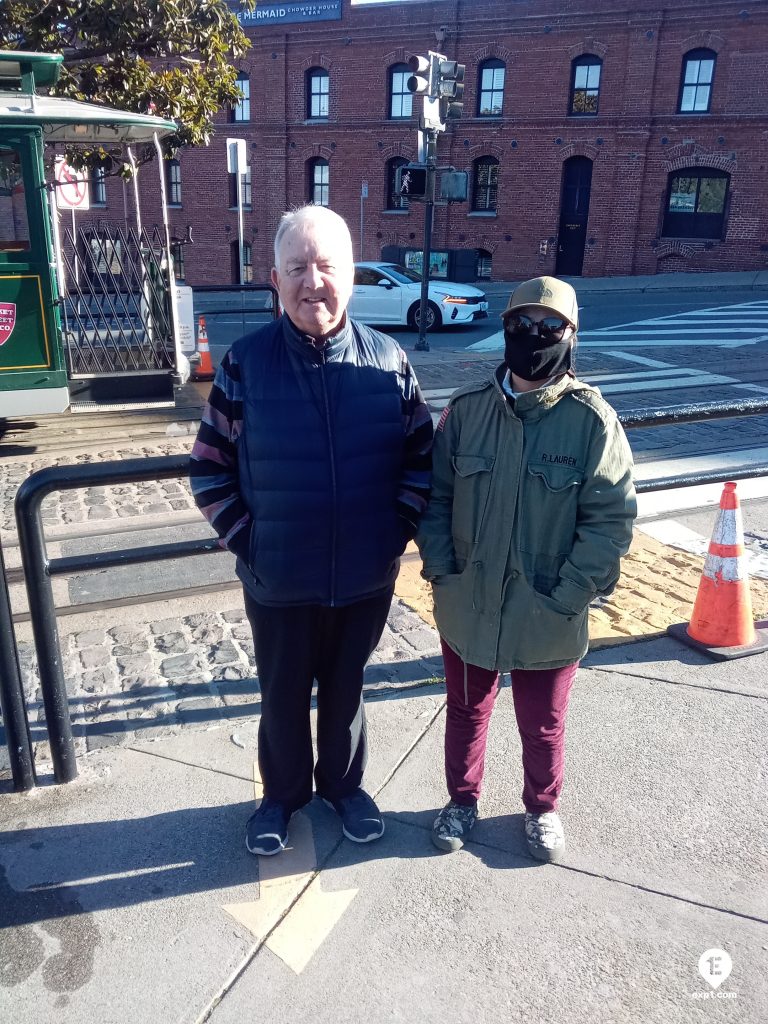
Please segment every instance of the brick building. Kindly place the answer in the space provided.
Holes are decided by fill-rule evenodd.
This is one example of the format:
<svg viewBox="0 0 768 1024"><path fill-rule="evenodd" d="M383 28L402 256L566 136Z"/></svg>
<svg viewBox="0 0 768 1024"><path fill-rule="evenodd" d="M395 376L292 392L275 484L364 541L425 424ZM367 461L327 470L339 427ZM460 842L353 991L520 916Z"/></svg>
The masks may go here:
<svg viewBox="0 0 768 1024"><path fill-rule="evenodd" d="M260 0L256 13L243 23L253 45L238 70L246 99L221 122L208 149L184 151L168 169L173 234L181 240L191 227L194 244L183 247L183 276L194 286L238 281L237 213L233 178L226 173L225 137L245 138L251 169L244 186L245 278L265 280L272 264L271 241L281 211L310 199L329 204L349 221L357 254L368 260L421 248L423 206L404 207L392 190L395 166L417 157L417 116L420 102L404 90L408 55L435 49L466 65L464 115L439 138L438 161L469 172L470 201L436 208L432 249L446 253L449 277L515 279L543 272L590 276L757 269L768 265L768 9L765 0L410 0L352 5L346 0L266 5ZM91 215L122 219L124 206L120 182L106 181L105 207ZM149 170L142 200L145 223L160 219L155 174ZM325 19L283 24L279 18L300 8Z"/></svg>

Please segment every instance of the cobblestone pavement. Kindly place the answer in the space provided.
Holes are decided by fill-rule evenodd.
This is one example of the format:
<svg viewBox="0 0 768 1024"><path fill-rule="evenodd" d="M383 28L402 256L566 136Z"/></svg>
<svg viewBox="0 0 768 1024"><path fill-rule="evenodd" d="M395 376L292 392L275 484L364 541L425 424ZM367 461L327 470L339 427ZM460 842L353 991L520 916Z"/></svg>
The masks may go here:
<svg viewBox="0 0 768 1024"><path fill-rule="evenodd" d="M55 492L44 499L41 516L45 524L59 526L171 513L196 508L186 478L178 481L161 481ZM59 465L86 464L112 460L180 454L190 450L193 439L189 437L161 444L131 448L105 449L30 458L23 455L0 460L0 538L5 539L16 534L13 504L17 490L26 477L39 470Z"/></svg>
<svg viewBox="0 0 768 1024"><path fill-rule="evenodd" d="M62 654L77 754L138 739L159 739L175 734L184 727L204 729L257 712L260 699L254 660L253 640L240 595L231 596L232 609L191 614L145 622L61 634ZM425 684L442 676L437 636L405 603L395 600L383 636L365 672L366 693ZM38 763L48 761L51 751L44 737L44 715L33 644L20 643L19 656ZM0 769L5 767L5 748L0 748Z"/></svg>

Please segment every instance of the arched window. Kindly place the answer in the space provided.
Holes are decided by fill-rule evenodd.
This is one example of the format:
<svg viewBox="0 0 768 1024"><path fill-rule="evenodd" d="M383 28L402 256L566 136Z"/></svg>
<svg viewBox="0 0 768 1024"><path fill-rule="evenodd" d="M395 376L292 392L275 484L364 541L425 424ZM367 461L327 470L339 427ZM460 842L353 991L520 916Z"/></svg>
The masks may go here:
<svg viewBox="0 0 768 1024"><path fill-rule="evenodd" d="M505 78L505 64L497 59L491 59L480 65L478 75L478 116L483 117L501 116L503 108L503 98Z"/></svg>
<svg viewBox="0 0 768 1024"><path fill-rule="evenodd" d="M387 197L386 208L389 210L409 210L409 204L408 198L400 195L396 190L396 173L398 168L406 165L408 161L400 157L395 157L387 161L386 167Z"/></svg>
<svg viewBox="0 0 768 1024"><path fill-rule="evenodd" d="M730 176L726 172L704 167L690 167L670 173L662 234L666 237L721 239L724 233L724 224Z"/></svg>
<svg viewBox="0 0 768 1024"><path fill-rule="evenodd" d="M170 206L181 206L182 202L182 191L181 170L179 161L175 159L166 162L166 175L167 201Z"/></svg>
<svg viewBox="0 0 768 1024"><path fill-rule="evenodd" d="M246 122L250 121L250 80L248 74L242 71L237 74L236 84L241 94L241 98L235 104L231 110L231 122Z"/></svg>
<svg viewBox="0 0 768 1024"><path fill-rule="evenodd" d="M499 160L492 156L484 156L477 159L474 164L473 185L472 208L475 211L495 212L497 208L498 178Z"/></svg>
<svg viewBox="0 0 768 1024"><path fill-rule="evenodd" d="M413 111L413 95L406 87L406 82L412 72L406 64L395 64L389 70L389 92L390 98L389 115L390 119L411 118Z"/></svg>
<svg viewBox="0 0 768 1024"><path fill-rule="evenodd" d="M492 272L492 253L484 249L476 249L476 279L490 280Z"/></svg>
<svg viewBox="0 0 768 1024"><path fill-rule="evenodd" d="M308 162L308 200L316 205L323 206L329 206L329 165L327 160L320 158Z"/></svg>
<svg viewBox="0 0 768 1024"><path fill-rule="evenodd" d="M697 49L686 52L683 59L678 109L679 113L705 113L710 110L711 96L716 60L716 53L708 49Z"/></svg>
<svg viewBox="0 0 768 1024"><path fill-rule="evenodd" d="M593 54L584 54L572 61L571 88L569 110L569 115L582 116L592 116L597 115L602 64L602 60Z"/></svg>
<svg viewBox="0 0 768 1024"><path fill-rule="evenodd" d="M329 74L324 68L312 68L307 72L306 81L307 85L306 92L306 102L307 118L312 119L329 119Z"/></svg>

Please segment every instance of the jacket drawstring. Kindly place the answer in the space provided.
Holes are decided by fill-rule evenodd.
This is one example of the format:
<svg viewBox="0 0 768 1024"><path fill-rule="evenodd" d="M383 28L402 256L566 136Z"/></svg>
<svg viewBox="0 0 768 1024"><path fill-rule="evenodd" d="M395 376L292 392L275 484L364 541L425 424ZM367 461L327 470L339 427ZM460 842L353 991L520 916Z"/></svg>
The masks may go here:
<svg viewBox="0 0 768 1024"><path fill-rule="evenodd" d="M465 660L463 663L464 667L464 686L465 706L468 706L468 666Z"/></svg>

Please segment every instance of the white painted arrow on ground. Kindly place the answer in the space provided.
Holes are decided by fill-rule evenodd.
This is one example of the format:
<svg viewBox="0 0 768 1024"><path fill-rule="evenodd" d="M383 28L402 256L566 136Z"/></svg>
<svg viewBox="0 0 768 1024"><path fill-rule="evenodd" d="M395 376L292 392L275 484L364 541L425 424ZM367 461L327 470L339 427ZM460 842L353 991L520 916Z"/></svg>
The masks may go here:
<svg viewBox="0 0 768 1024"><path fill-rule="evenodd" d="M290 829L291 845L277 857L259 857L259 898L249 902L223 906L226 912L251 932L258 942L263 942L297 974L301 973L317 950L341 918L357 894L356 889L327 893L322 891L316 864L316 853L310 820L302 811L292 817ZM256 764L254 766L254 786L256 799L260 800L263 793Z"/></svg>

